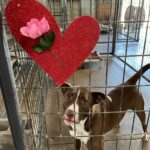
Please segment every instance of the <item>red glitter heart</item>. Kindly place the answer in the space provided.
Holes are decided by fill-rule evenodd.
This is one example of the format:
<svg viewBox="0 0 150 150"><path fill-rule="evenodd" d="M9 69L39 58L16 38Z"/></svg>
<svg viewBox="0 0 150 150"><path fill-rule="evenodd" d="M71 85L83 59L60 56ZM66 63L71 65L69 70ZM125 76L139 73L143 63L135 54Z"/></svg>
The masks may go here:
<svg viewBox="0 0 150 150"><path fill-rule="evenodd" d="M66 31L62 37L59 27L56 22L54 18L47 9L36 0L11 0L8 4L5 11L5 15L9 26L12 33L16 39L16 40L21 46L31 57L36 63L48 73L48 75L52 77L58 85L60 85L71 76L84 60L88 56L95 46L100 35L98 22L92 17L88 16L83 16L76 19L69 25ZM50 26L53 30L55 34L55 40L52 47L50 49L43 52L39 54L34 51L33 48L39 41L39 38L34 40L30 38L21 35L20 30L21 27L26 25L26 24L30 19L35 18L39 19L43 18L44 16L48 21Z"/></svg>

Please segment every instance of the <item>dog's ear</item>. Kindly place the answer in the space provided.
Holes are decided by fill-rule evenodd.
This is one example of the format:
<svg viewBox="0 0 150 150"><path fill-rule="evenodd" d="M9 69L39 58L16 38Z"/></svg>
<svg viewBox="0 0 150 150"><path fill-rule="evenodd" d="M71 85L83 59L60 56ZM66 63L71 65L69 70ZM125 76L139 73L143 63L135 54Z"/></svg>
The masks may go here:
<svg viewBox="0 0 150 150"><path fill-rule="evenodd" d="M92 92L91 95L91 104L94 105L94 104L98 104L102 101L104 100L109 101L111 102L111 98L103 93L99 92Z"/></svg>
<svg viewBox="0 0 150 150"><path fill-rule="evenodd" d="M61 85L61 90L63 94L64 95L69 89L69 87L72 87L71 84L67 83L63 83L62 87Z"/></svg>

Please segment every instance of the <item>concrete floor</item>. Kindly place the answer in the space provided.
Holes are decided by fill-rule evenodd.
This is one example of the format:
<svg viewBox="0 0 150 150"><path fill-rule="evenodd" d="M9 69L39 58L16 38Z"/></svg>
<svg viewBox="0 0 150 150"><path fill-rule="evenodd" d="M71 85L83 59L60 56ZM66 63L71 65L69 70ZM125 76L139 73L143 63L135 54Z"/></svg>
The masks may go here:
<svg viewBox="0 0 150 150"><path fill-rule="evenodd" d="M105 60L102 68L98 68L98 64L95 63L91 65L91 70L87 69L76 70L75 74L67 81L75 85L86 86L92 86L91 91L99 91L104 92L105 88L102 87L106 85L107 80L107 86L115 86L123 82L123 71L122 64L119 60L115 58L109 57L108 62ZM140 149L146 150L150 150L150 142L142 142L142 135L143 133L141 124L139 120L136 116L134 121L133 120L134 113L129 111L124 118L120 123L120 127L115 129L104 135L104 150L142 150ZM47 128L47 132L49 139L50 149L55 150L61 150L59 149L67 150L74 149L73 139L70 137L62 137L65 136L69 136L68 129L64 124L62 120L62 115L59 115L59 112L63 112L62 102L63 103L62 95L60 91L53 88L49 90L49 96L48 94L46 113L55 113L53 114L47 114L46 117ZM150 105L149 93L150 89L150 84L142 78L141 83L143 86L139 88L144 97L145 101L145 109L149 111ZM130 68L126 67L125 76L125 80L135 73ZM49 138L52 136L59 136L63 138ZM107 77L106 76L106 66L108 66ZM107 92L111 91L111 88L106 88ZM148 134L150 131L150 126L148 123ZM84 145L81 150L87 150ZM135 123L132 131L132 127L133 122ZM132 133L132 138L130 137ZM93 88L98 87L100 88ZM148 117L148 112L147 115Z"/></svg>
<svg viewBox="0 0 150 150"><path fill-rule="evenodd" d="M115 46L115 54L121 58L123 60L127 59L126 60L127 63L136 69L139 69L141 66L141 64L146 64L150 62L150 48L149 50L150 44L150 36L146 36L150 34L150 25L147 30L147 27L146 29L147 23L144 23L141 27L139 38L139 39L137 42L135 39L135 35L137 35L138 31L136 34L135 30L129 32L128 42L127 39L127 32L123 31L125 30L120 31L124 34L117 33L117 38L118 36ZM112 52L113 43L112 45L113 37L113 32L108 33L110 34L101 34L100 39L99 37L99 42L106 42L104 43L97 44L94 50L95 50L101 54L104 53ZM130 39L132 36L132 40Z"/></svg>

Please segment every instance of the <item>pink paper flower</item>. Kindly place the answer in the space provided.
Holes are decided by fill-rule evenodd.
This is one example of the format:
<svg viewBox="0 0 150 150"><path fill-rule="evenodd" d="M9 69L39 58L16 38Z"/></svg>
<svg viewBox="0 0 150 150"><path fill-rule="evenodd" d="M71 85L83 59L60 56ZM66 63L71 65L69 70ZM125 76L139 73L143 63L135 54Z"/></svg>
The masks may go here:
<svg viewBox="0 0 150 150"><path fill-rule="evenodd" d="M35 39L39 37L50 30L50 26L49 26L48 22L44 16L41 20L39 20L35 18L31 19L28 23L27 21L27 25L23 27L20 28L20 31L23 36L29 37L33 39Z"/></svg>

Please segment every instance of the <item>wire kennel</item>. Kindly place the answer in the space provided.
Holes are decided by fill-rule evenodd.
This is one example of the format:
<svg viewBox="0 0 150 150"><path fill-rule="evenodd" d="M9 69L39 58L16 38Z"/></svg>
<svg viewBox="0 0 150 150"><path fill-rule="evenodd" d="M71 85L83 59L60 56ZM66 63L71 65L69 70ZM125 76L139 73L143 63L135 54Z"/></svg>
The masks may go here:
<svg viewBox="0 0 150 150"><path fill-rule="evenodd" d="M69 0L40 0L52 13L60 27L62 34L66 30L68 25L76 18L83 15L90 15L95 17L100 22L101 32L100 38L94 50L95 51L100 54L101 61L95 62L91 59L83 63L85 68L77 70L68 81L74 86L78 85L82 87L86 87L93 91L99 91L107 93L118 84L122 83L144 65L150 62L150 53L149 46L150 38L148 37L149 33L150 1L140 0ZM68 133L68 128L63 124L62 115L64 114L63 105L63 97L60 90L46 73L42 71L39 67L20 47L15 41L10 32L4 16L4 10L8 0L2 0L0 3L0 9L2 13L3 37L5 45L5 50L10 57L10 65L12 65L14 80L16 88L15 89L19 101L19 105L21 113L20 120L23 120L24 133L22 135L26 137L24 143L30 150L34 149L41 150L57 149L66 150L74 149L74 140ZM104 140L104 150L112 149L115 150L134 150L149 149L149 142L147 143L142 142L143 131L141 129L141 125L134 111L129 110L120 125L112 131L103 136ZM149 117L150 113L149 108L150 71L147 71L138 83L137 87L143 94L145 101L145 110L148 129L147 130L147 135L149 135L150 126L149 123ZM2 122L7 117L6 113L7 109L14 109L1 103L0 117ZM12 133L16 145L20 145L15 138L17 133L13 132ZM10 127L17 121L15 120L11 122ZM6 149L6 145L2 143L3 149ZM1 85L2 92L6 92L3 88ZM120 111L114 113L122 113L120 106ZM11 149L15 145L10 145ZM81 149L86 149L84 145ZM5 129L9 128L8 124ZM7 116L12 117L11 114Z"/></svg>

